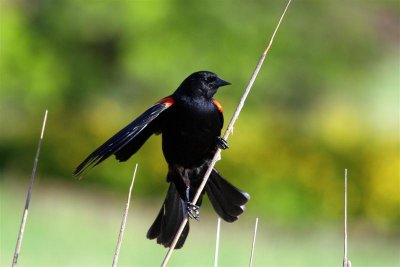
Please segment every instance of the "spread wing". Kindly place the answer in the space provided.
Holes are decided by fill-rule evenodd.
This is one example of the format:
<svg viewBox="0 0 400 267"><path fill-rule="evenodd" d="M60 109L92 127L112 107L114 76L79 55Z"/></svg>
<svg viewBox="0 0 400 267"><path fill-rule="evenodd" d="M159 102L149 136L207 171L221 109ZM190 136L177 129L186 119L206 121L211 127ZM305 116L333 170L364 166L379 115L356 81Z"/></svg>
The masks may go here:
<svg viewBox="0 0 400 267"><path fill-rule="evenodd" d="M160 131L161 118L160 114L162 113L174 104L174 99L170 96L161 100L152 106L131 123L117 133L88 156L76 169L73 174L76 176L80 176L87 168L96 166L113 154L115 154L117 159L121 161L125 161L136 152L140 149L140 148L151 135L159 131Z"/></svg>

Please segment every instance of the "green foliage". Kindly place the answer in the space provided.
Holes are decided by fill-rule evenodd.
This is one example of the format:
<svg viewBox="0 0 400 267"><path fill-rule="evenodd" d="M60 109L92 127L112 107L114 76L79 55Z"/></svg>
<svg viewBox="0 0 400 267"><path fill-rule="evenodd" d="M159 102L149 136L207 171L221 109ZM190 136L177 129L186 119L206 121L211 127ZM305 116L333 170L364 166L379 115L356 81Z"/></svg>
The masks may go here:
<svg viewBox="0 0 400 267"><path fill-rule="evenodd" d="M1 118L0 145L0 170L3 174L14 173L29 175L43 111L49 108L49 119L40 164L41 176L61 178L77 184L71 174L77 164L90 152L155 101L172 92L183 78L194 71L205 69L215 71L234 85L221 90L216 97L224 104L226 121L230 117L257 60L283 8L283 2L201 1L44 1L1 1L0 20L0 110ZM397 27L399 8L393 1L344 3L339 1L297 1L290 9L229 142L231 148L223 154L223 160L217 164L223 175L252 195L248 208L250 213L267 215L282 223L302 222L306 224L318 217L328 220L341 217L343 172L345 167L349 169L349 207L353 217L370 222L375 227L392 233L399 222L399 160L398 75L399 71ZM133 162L139 162L140 168L136 194L143 197L164 194L166 168L160 149L160 137L154 137L127 165L108 160L77 185L96 183L124 193L133 169Z"/></svg>

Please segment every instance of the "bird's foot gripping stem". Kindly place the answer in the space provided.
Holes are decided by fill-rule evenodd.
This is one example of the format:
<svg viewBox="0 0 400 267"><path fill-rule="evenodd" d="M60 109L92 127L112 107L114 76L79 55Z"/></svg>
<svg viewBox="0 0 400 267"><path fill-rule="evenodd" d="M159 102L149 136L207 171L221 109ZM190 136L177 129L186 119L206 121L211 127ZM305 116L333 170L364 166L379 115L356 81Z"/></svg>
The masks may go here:
<svg viewBox="0 0 400 267"><path fill-rule="evenodd" d="M200 216L199 211L199 206L195 205L190 202L186 202L187 208L187 213L189 217L189 218L194 219L197 221L199 221Z"/></svg>
<svg viewBox="0 0 400 267"><path fill-rule="evenodd" d="M217 147L223 150L228 149L229 147L227 142L223 137L219 136L217 138Z"/></svg>
<svg viewBox="0 0 400 267"><path fill-rule="evenodd" d="M188 214L189 218L194 219L197 221L199 221L200 215L199 210L199 206L192 204L189 197L190 187L187 187L186 192L186 204L187 216Z"/></svg>

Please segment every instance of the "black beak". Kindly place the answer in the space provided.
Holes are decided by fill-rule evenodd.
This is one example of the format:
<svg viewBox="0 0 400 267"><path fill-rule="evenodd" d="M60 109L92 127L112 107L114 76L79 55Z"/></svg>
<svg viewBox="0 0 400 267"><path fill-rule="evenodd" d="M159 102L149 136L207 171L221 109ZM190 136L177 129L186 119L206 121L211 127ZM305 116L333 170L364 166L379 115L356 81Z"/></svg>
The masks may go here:
<svg viewBox="0 0 400 267"><path fill-rule="evenodd" d="M217 86L218 87L229 85L231 85L231 83L221 79L222 78L217 78L217 81L216 79L215 83Z"/></svg>

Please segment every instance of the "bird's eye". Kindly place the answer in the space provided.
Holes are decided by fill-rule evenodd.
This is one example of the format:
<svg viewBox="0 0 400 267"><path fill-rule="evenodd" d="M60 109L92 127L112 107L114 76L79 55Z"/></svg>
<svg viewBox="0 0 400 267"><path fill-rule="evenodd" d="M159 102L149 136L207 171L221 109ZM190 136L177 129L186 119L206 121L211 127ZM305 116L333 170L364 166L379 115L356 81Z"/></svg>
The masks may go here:
<svg viewBox="0 0 400 267"><path fill-rule="evenodd" d="M209 76L205 78L205 81L209 83L214 82L216 79L217 78L213 76Z"/></svg>

